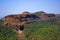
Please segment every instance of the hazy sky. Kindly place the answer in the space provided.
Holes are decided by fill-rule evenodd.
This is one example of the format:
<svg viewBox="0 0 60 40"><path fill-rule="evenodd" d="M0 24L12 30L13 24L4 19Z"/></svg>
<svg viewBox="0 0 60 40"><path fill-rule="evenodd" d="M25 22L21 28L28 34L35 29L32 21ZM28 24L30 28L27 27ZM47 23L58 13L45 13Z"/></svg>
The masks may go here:
<svg viewBox="0 0 60 40"><path fill-rule="evenodd" d="M44 11L50 13L60 13L60 0L0 0L0 17L11 14L16 14L21 13L25 11L33 12L40 11Z"/></svg>

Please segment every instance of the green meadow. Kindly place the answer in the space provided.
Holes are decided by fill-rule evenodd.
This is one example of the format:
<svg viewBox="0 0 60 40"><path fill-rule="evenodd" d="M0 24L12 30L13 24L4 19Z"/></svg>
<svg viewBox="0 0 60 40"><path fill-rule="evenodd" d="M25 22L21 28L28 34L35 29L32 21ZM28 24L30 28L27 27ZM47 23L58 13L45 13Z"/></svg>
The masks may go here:
<svg viewBox="0 0 60 40"><path fill-rule="evenodd" d="M24 27L24 31L26 39L27 40L60 40L60 23L56 23L51 21L43 21L39 22L34 22L29 24L25 24ZM2 26L3 22L1 20L0 22L0 40L18 40L18 38L17 33L13 31L11 27L7 27L9 28L5 27Z"/></svg>

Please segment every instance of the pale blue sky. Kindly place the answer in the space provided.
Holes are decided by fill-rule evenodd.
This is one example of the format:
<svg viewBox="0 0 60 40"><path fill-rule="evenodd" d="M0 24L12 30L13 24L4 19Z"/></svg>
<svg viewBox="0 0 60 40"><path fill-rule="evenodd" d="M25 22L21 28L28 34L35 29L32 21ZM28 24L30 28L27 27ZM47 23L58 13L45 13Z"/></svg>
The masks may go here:
<svg viewBox="0 0 60 40"><path fill-rule="evenodd" d="M40 11L44 11L50 13L60 13L60 0L0 0L0 17L2 17L6 15L12 14L16 14L21 13L25 11L34 12Z"/></svg>

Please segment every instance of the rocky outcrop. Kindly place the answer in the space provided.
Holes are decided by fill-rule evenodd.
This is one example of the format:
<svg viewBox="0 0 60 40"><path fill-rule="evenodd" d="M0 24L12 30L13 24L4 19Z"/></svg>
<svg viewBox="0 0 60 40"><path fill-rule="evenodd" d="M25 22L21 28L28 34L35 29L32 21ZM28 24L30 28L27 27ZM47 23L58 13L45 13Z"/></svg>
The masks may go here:
<svg viewBox="0 0 60 40"><path fill-rule="evenodd" d="M55 20L56 19L56 15L51 13L49 14L45 12L41 11L39 12L34 13L38 16L39 16L41 22L41 20Z"/></svg>
<svg viewBox="0 0 60 40"><path fill-rule="evenodd" d="M23 14L10 15L6 16L3 18L4 22L4 26L14 26L18 25L19 26L24 24L25 23L29 22L33 22L39 19L39 17L38 16L34 14L30 14L29 12L23 12Z"/></svg>
<svg viewBox="0 0 60 40"><path fill-rule="evenodd" d="M25 11L27 12L24 12L21 14L9 15L4 17L4 19L3 17L4 22L5 27L6 25L9 26L13 25L11 26L22 25L25 23L32 22L33 22L45 20L56 20L56 18L55 14L47 14L46 12L40 11L42 12L37 12L32 14L32 13Z"/></svg>
<svg viewBox="0 0 60 40"><path fill-rule="evenodd" d="M60 23L60 14L55 14L56 16L56 23Z"/></svg>

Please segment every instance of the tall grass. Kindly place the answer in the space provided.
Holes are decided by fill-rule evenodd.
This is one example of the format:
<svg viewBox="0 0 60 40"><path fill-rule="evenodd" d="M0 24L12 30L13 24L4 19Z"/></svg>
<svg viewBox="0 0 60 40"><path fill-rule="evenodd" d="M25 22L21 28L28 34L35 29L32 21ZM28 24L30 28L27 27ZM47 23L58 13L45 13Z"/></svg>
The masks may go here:
<svg viewBox="0 0 60 40"><path fill-rule="evenodd" d="M27 39L28 40L60 40L60 24L52 22L53 21L42 21L40 22L36 22L28 24L25 24L24 27L25 36ZM16 32L15 32L10 28L6 28L2 26L2 22L0 22L0 40L18 40L18 38Z"/></svg>
<svg viewBox="0 0 60 40"><path fill-rule="evenodd" d="M25 28L26 36L29 40L60 40L60 25L55 23L51 21L44 21L40 22L37 22L26 25L28 24L26 24Z"/></svg>
<svg viewBox="0 0 60 40"><path fill-rule="evenodd" d="M4 27L2 26L3 22L4 21L0 21L0 40L18 40L17 34L9 27L10 28Z"/></svg>

